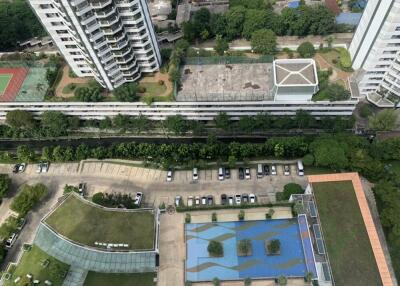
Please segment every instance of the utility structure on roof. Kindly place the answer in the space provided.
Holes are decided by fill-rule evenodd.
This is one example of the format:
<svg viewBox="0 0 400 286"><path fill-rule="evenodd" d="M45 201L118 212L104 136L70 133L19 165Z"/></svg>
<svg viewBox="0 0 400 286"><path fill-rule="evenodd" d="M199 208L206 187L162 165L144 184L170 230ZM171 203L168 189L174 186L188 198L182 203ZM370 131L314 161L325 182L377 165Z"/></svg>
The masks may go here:
<svg viewBox="0 0 400 286"><path fill-rule="evenodd" d="M273 92L275 101L311 101L312 97L318 90L318 79L315 61L312 59L278 59L273 62L273 75L274 83Z"/></svg>

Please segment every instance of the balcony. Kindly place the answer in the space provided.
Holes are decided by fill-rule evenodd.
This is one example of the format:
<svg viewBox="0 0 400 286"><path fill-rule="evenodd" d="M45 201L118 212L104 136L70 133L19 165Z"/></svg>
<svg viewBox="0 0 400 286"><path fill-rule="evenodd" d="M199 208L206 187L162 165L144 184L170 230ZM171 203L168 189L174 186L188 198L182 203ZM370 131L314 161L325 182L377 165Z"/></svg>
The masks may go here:
<svg viewBox="0 0 400 286"><path fill-rule="evenodd" d="M90 2L90 4L93 8L97 9L100 9L106 7L106 6L111 4L112 2L112 0L108 0L104 1L96 1Z"/></svg>

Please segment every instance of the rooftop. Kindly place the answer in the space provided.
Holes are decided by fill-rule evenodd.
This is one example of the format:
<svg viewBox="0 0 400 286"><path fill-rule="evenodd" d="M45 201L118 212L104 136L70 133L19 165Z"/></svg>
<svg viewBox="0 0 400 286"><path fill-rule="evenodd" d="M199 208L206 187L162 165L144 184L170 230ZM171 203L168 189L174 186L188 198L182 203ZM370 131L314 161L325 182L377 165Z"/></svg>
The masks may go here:
<svg viewBox="0 0 400 286"><path fill-rule="evenodd" d="M318 85L318 81L315 62L311 59L283 59L279 60L274 60L274 77L275 85L280 86L313 86Z"/></svg>

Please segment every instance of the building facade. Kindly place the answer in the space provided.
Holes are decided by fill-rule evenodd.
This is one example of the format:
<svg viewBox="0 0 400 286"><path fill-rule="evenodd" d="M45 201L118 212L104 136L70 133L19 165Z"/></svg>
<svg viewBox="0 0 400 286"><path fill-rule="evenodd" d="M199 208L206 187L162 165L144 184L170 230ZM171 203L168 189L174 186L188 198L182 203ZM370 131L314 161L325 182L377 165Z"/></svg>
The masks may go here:
<svg viewBox="0 0 400 286"><path fill-rule="evenodd" d="M161 62L161 56L146 0L29 0L30 4L75 74L80 77L92 76L103 86L111 90L127 82L136 81L142 73L153 72L159 69Z"/></svg>
<svg viewBox="0 0 400 286"><path fill-rule="evenodd" d="M372 102L379 106L392 106L397 105L400 100L400 0L369 0L357 29L355 33L349 49L352 59L352 66L357 71L355 78L358 84L360 95L366 97Z"/></svg>

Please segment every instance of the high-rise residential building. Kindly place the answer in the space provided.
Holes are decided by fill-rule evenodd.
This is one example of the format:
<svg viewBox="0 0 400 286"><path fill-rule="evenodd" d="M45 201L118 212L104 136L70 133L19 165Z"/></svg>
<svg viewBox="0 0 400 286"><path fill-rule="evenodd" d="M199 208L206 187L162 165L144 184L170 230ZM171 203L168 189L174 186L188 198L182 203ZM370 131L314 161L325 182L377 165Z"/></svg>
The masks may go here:
<svg viewBox="0 0 400 286"><path fill-rule="evenodd" d="M350 46L349 51L352 57L352 66L357 72L355 77L358 84L360 95L365 96L372 102L380 106L392 106L396 104L400 101L400 0L369 0L361 19Z"/></svg>
<svg viewBox="0 0 400 286"><path fill-rule="evenodd" d="M102 85L111 90L125 83L137 80L141 74L158 70L161 64L161 56L146 0L29 0L30 4L74 72L78 76L93 76Z"/></svg>

